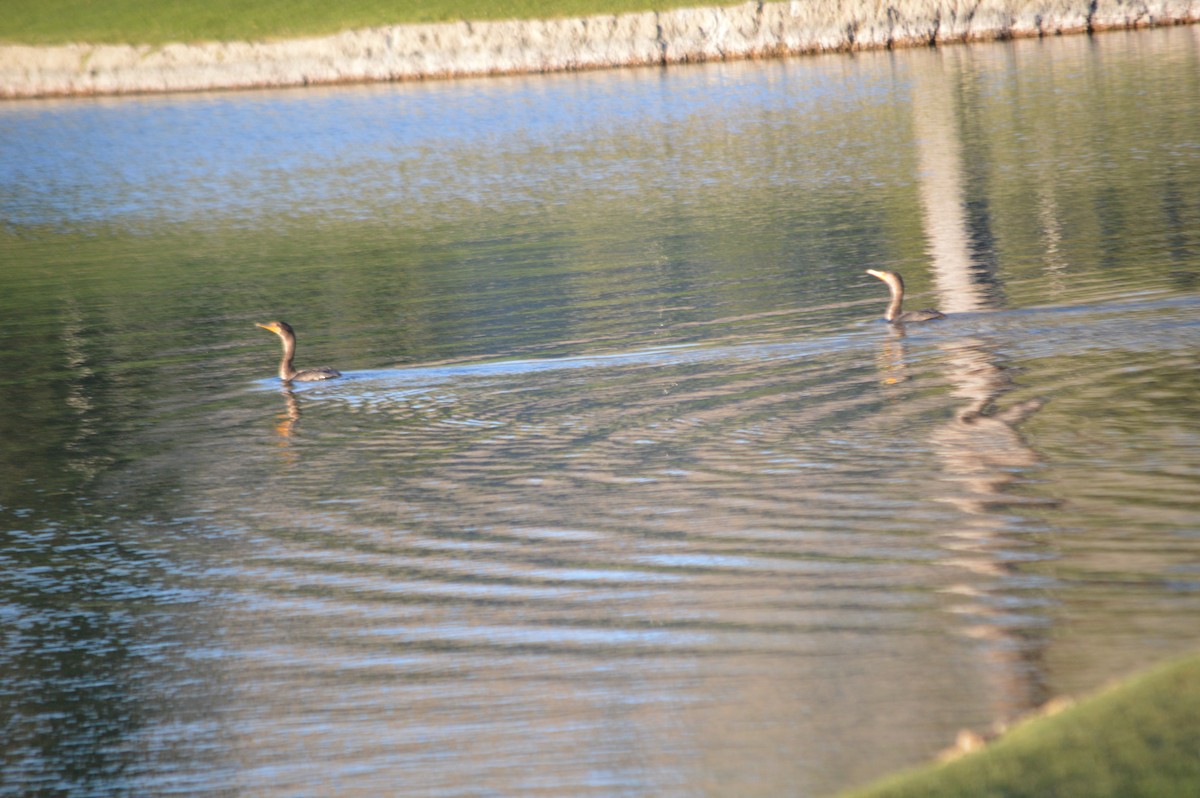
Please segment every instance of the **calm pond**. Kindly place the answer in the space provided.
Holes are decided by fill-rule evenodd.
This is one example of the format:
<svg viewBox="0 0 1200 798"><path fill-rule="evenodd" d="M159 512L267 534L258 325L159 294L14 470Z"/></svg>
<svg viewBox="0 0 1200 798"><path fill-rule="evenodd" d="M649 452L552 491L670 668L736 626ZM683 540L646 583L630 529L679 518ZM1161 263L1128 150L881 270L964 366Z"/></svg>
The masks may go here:
<svg viewBox="0 0 1200 798"><path fill-rule="evenodd" d="M936 754L964 727L980 728L1200 646L1200 26L988 45L569 75L346 88L0 103L0 736L0 795L824 796ZM342 380L281 386L278 338L253 325L280 317L299 331L299 366L336 365ZM913 308L939 306L950 318L898 331L882 321L888 290L865 267L903 272Z"/></svg>

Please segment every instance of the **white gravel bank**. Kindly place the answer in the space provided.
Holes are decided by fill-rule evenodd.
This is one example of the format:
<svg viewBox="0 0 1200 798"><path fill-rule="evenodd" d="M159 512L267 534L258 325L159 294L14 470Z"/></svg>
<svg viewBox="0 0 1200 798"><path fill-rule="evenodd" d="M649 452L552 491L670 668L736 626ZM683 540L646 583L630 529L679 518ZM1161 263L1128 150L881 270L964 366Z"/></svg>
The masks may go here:
<svg viewBox="0 0 1200 798"><path fill-rule="evenodd" d="M1200 0L811 0L794 0L586 18L390 26L344 32L330 37L264 42L237 42L148 46L74 44L54 47L0 46L0 97L9 98L181 91L434 78L601 68L1035 36L1200 21Z"/></svg>

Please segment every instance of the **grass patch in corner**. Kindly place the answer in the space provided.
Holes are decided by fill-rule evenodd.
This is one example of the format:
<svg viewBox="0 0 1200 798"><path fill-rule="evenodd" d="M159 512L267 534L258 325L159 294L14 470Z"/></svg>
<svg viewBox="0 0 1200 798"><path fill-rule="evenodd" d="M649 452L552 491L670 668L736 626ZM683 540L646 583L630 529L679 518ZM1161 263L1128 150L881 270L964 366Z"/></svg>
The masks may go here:
<svg viewBox="0 0 1200 798"><path fill-rule="evenodd" d="M963 796L978 798L1177 798L1200 795L1200 654L1158 667L1052 716L1035 718L1021 724L984 749L945 764L933 765L887 778L867 788L845 794L844 798L943 798Z"/></svg>
<svg viewBox="0 0 1200 798"><path fill-rule="evenodd" d="M706 5L696 0L430 0L418 3L389 0L204 0L6 0L0 19L0 42L41 45L77 42L95 43L160 44L186 42L278 39L332 34L343 30L384 25L469 20L532 19L646 11Z"/></svg>

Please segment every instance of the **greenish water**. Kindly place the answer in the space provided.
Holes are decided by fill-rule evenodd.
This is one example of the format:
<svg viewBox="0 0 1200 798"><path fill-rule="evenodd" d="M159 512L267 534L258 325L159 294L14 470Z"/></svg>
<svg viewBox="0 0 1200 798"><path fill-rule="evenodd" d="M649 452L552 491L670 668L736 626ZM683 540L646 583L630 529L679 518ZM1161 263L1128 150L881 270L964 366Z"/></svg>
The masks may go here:
<svg viewBox="0 0 1200 798"><path fill-rule="evenodd" d="M0 670L0 794L185 795L825 795L930 756L966 725L981 728L1063 693L1079 691L1200 644L1200 422L1195 398L1200 387L1200 28L1175 29L974 47L486 81L0 105ZM300 333L299 365L336 365L346 378L285 389L274 379L278 342L253 324L287 319ZM938 305L950 319L897 332L880 321L887 294L865 266L903 271L915 307Z"/></svg>

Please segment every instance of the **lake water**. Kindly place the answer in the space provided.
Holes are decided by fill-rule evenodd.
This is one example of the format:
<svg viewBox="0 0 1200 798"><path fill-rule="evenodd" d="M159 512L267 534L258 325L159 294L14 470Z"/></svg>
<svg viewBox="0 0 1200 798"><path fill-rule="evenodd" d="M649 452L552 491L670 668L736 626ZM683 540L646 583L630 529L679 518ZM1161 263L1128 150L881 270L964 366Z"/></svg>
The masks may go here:
<svg viewBox="0 0 1200 798"><path fill-rule="evenodd" d="M1064 693L1076 694L1200 645L1200 26L1040 41L617 72L310 90L2 103L0 112L0 710L0 795L824 796L935 755L964 727L984 729ZM280 317L299 331L299 365L336 365L344 379L285 388L275 377L279 341L254 325ZM881 320L887 292L865 267L901 270L914 307L939 306L950 319L896 331Z"/></svg>

